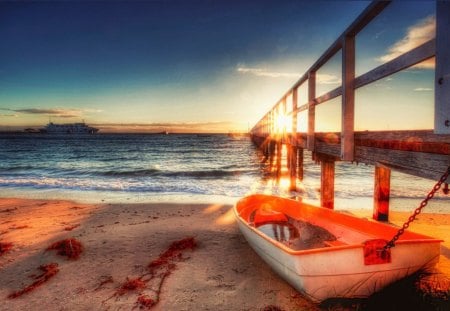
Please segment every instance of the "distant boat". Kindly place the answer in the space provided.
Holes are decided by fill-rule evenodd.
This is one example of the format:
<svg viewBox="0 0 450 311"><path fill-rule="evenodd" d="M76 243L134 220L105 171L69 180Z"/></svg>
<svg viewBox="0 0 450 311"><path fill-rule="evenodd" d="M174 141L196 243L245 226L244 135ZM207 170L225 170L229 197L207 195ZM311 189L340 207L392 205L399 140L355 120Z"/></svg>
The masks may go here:
<svg viewBox="0 0 450 311"><path fill-rule="evenodd" d="M410 275L419 270L430 268L439 260L441 240L406 231L390 250L382 251L387 242L397 233L398 228L381 223L373 222L323 208L316 207L296 201L273 196L261 195L253 195L244 198L237 202L234 211L240 230L251 246L274 270L294 287L313 301L319 302L331 298L358 298L367 297L392 283Z"/></svg>
<svg viewBox="0 0 450 311"><path fill-rule="evenodd" d="M45 133L66 134L93 134L99 131L99 129L87 125L83 122L77 123L60 124L56 124L52 122L51 122L47 124L45 128L41 129L41 132Z"/></svg>

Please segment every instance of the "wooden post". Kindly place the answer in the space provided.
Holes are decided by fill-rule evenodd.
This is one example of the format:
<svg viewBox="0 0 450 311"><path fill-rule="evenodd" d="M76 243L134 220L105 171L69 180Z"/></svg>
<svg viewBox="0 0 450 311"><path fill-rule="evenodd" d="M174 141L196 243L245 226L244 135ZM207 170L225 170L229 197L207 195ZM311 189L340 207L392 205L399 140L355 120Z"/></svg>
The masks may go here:
<svg viewBox="0 0 450 311"><path fill-rule="evenodd" d="M334 209L334 185L335 165L335 161L328 159L321 159L321 206L327 208Z"/></svg>
<svg viewBox="0 0 450 311"><path fill-rule="evenodd" d="M314 143L315 121L315 95L316 73L313 71L309 73L308 82L308 125L307 142L307 146L308 150L313 151L314 151Z"/></svg>
<svg viewBox="0 0 450 311"><path fill-rule="evenodd" d="M280 137L277 137L276 146L277 151L276 160L276 164L277 176L279 177L281 174L281 167L282 149L282 143Z"/></svg>
<svg viewBox="0 0 450 311"><path fill-rule="evenodd" d="M435 117L434 132L437 134L450 134L450 55L448 49L450 45L450 2L444 1L436 1L436 58L435 81Z"/></svg>
<svg viewBox="0 0 450 311"><path fill-rule="evenodd" d="M345 36L343 40L342 57L342 106L341 139L341 159L347 161L353 161L354 157L354 97L355 93L354 89L355 69L355 36Z"/></svg>
<svg viewBox="0 0 450 311"><path fill-rule="evenodd" d="M291 146L291 154L290 163L291 161L290 170L290 189L291 191L295 191L296 189L297 169L296 164L297 166L297 147L295 146Z"/></svg>
<svg viewBox="0 0 450 311"><path fill-rule="evenodd" d="M390 180L391 170L383 166L375 165L375 174L374 197L374 204L373 217L375 220L386 221L388 220L389 209L390 189Z"/></svg>
<svg viewBox="0 0 450 311"><path fill-rule="evenodd" d="M303 177L304 157L304 149L302 148L298 148L297 155L297 161L298 159L297 170L298 178L299 180L303 180L304 175Z"/></svg>
<svg viewBox="0 0 450 311"><path fill-rule="evenodd" d="M297 133L297 91L298 91L295 87L292 92L292 126L290 144L291 142L291 146L290 169L290 191L294 191L298 188L296 187L297 171L297 140L296 142Z"/></svg>

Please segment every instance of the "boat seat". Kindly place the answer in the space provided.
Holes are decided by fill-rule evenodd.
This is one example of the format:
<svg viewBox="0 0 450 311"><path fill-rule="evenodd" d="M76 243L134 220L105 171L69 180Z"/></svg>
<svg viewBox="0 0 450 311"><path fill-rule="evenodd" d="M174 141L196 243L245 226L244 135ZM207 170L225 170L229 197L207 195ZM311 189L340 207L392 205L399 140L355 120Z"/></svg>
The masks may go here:
<svg viewBox="0 0 450 311"><path fill-rule="evenodd" d="M331 247L338 246L349 245L346 243L338 240L335 240L331 241L324 241L324 244Z"/></svg>
<svg viewBox="0 0 450 311"><path fill-rule="evenodd" d="M252 216L253 216L253 225L256 227L269 223L281 223L289 221L287 217L284 213L276 211L263 209L259 208L259 209L255 210Z"/></svg>

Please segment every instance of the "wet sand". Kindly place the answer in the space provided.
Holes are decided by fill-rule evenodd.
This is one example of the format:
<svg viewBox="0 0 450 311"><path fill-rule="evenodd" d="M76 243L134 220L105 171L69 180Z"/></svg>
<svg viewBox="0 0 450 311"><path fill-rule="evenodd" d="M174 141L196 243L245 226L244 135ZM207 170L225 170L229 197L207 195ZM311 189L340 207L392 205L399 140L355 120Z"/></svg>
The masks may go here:
<svg viewBox="0 0 450 311"><path fill-rule="evenodd" d="M189 237L195 237L198 246L193 250L182 251L183 260L177 260L175 269L162 282L160 300L151 310L265 310L311 310L318 310L324 307L309 302L275 274L249 246L237 228L230 205L212 204L84 204L68 201L32 200L13 198L2 198L0 202L0 242L13 242L13 248L0 257L0 297L3 310L131 310L137 306L138 291L129 291L120 296L115 294L128 278L134 279L144 275L148 265L167 249L171 243ZM411 227L413 231L444 239L439 267L446 276L450 276L450 214L423 214ZM29 276L39 274L38 266L57 262L60 271L40 287L15 299L7 299L8 295L21 289L33 281ZM54 242L72 237L83 243L84 249L78 260L71 260L45 249ZM392 212L390 222L400 225L409 214Z"/></svg>

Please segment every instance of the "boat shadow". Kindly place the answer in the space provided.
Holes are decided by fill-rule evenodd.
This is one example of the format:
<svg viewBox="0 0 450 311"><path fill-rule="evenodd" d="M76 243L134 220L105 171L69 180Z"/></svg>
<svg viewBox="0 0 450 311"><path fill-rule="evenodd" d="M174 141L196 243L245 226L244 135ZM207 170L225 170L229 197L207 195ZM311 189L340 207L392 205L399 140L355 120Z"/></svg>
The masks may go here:
<svg viewBox="0 0 450 311"><path fill-rule="evenodd" d="M450 306L448 284L449 286L450 279L446 277L437 281L441 275L438 271L429 273L420 271L390 285L367 298L333 298L323 301L319 306L321 310L388 310L449 310ZM434 278L436 282L429 281ZM442 282L446 283L443 287Z"/></svg>

